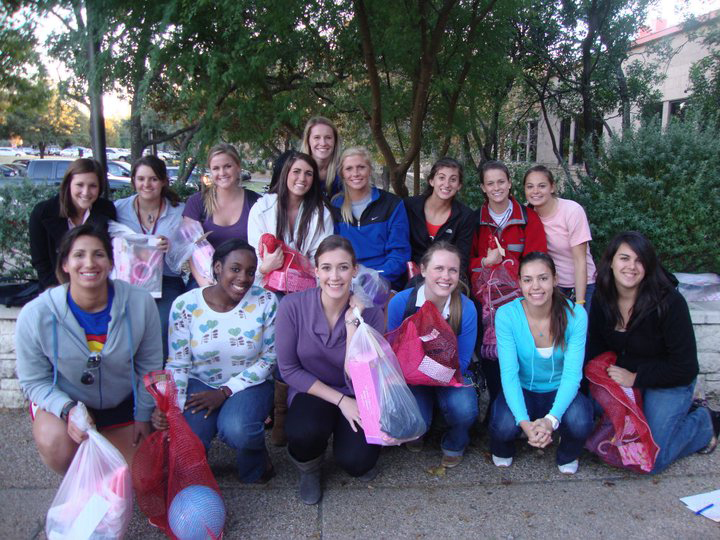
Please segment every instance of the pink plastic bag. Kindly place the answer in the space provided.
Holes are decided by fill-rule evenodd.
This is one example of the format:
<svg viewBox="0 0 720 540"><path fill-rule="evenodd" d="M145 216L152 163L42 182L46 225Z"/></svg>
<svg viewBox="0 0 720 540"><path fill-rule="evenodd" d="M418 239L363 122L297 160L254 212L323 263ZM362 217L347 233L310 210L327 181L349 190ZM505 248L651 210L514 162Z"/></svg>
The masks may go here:
<svg viewBox="0 0 720 540"><path fill-rule="evenodd" d="M274 292L284 292L289 293L302 291L316 287L317 281L313 270L313 266L307 258L297 251L290 248L271 234L265 233L260 237L259 252L261 257L270 252L275 252L279 246L284 254L284 260L281 268L274 270L263 277L262 282L263 287Z"/></svg>
<svg viewBox="0 0 720 540"><path fill-rule="evenodd" d="M122 538L132 518L133 508L132 484L130 470L122 455L109 441L89 425L85 404L79 403L73 412L70 420L87 432L88 438L81 443L48 511L46 522L46 533L48 540L75 539L110 540Z"/></svg>
<svg viewBox="0 0 720 540"><path fill-rule="evenodd" d="M355 394L367 443L385 446L396 445L416 439L425 433L426 426L416 401L406 384L396 357L387 341L374 329L362 320L359 311L355 310L355 314L361 322L349 345L347 368Z"/></svg>

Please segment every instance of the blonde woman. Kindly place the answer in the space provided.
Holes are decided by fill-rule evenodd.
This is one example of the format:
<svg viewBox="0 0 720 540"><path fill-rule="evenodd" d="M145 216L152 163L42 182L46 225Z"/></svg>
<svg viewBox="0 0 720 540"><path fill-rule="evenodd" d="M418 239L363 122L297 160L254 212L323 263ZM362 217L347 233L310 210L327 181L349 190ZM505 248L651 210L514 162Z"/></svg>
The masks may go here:
<svg viewBox="0 0 720 540"><path fill-rule="evenodd" d="M313 157L317 164L319 172L319 178L322 183L322 191L331 198L342 190L342 183L339 175L338 160L340 153L341 143L337 128L329 119L319 116L311 118L306 124L303 135L302 152Z"/></svg>
<svg viewBox="0 0 720 540"><path fill-rule="evenodd" d="M372 170L372 165L369 153L365 148L355 147L344 151L340 160L340 172L343 179L344 192L334 197L332 203L336 211L336 219L335 232L346 238L351 242L359 263L382 273L395 290L402 290L406 276L406 264L411 258L408 217L402 200L395 195L372 186L370 181Z"/></svg>
<svg viewBox="0 0 720 540"><path fill-rule="evenodd" d="M248 216L251 208L260 197L257 193L243 188L241 184L241 161L236 149L231 144L221 143L209 149L207 165L210 170L211 184L203 193L194 194L187 201L183 214L184 222L196 221L201 224L205 232L211 232L207 239L215 249L224 242L231 239L241 239L247 241ZM212 284L195 269L191 263L192 277L200 287Z"/></svg>

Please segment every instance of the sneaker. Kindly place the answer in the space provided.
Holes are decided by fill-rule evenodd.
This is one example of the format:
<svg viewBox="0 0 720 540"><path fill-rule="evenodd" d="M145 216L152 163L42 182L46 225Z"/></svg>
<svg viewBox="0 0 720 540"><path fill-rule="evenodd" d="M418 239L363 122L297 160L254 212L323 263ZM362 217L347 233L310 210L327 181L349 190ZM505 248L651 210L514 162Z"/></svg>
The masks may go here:
<svg viewBox="0 0 720 540"><path fill-rule="evenodd" d="M404 444L407 450L413 453L418 453L422 451L424 444L424 437L418 437L420 438L408 442Z"/></svg>
<svg viewBox="0 0 720 540"><path fill-rule="evenodd" d="M499 457L495 455L492 455L492 460L495 466L505 468L509 467L512 465L513 459L512 457L506 458Z"/></svg>
<svg viewBox="0 0 720 540"><path fill-rule="evenodd" d="M576 473L578 469L579 464L579 460L577 459L573 461L562 465L558 465L558 469L561 474L571 475Z"/></svg>
<svg viewBox="0 0 720 540"><path fill-rule="evenodd" d="M720 435L720 412L710 409L708 406L707 408L710 414L712 423L713 431L713 436L707 446L699 451L698 453L703 454L711 454L715 450L718 445L718 438Z"/></svg>
<svg viewBox="0 0 720 540"><path fill-rule="evenodd" d="M441 466L447 468L453 468L460 464L463 459L463 455L453 456L443 454L441 462Z"/></svg>
<svg viewBox="0 0 720 540"><path fill-rule="evenodd" d="M378 468L377 464L374 466L368 471L364 474L357 478L359 480L363 482L370 482L376 478L379 472L379 468Z"/></svg>

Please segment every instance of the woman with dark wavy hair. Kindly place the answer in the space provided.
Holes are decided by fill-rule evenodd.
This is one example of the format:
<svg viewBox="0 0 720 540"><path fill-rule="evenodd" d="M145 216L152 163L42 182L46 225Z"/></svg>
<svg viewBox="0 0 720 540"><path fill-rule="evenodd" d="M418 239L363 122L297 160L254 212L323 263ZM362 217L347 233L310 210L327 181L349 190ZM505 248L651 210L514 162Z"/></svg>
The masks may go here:
<svg viewBox="0 0 720 540"><path fill-rule="evenodd" d="M652 472L661 472L677 459L698 451L708 453L715 449L720 428L720 414L693 403L693 392L699 370L694 332L687 303L676 289L671 276L663 269L649 240L639 232L631 231L618 234L611 240L599 264L595 293L591 309L586 359L591 359L606 351L617 353L616 363L608 368L608 376L622 387L640 389L643 399L643 411L655 442L660 449Z"/></svg>

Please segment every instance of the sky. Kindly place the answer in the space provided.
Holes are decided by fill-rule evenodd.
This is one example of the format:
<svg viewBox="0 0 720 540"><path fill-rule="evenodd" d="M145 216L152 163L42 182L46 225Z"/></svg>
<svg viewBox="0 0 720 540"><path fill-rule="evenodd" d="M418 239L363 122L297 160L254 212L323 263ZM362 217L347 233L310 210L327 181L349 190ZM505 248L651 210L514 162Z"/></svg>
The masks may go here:
<svg viewBox="0 0 720 540"><path fill-rule="evenodd" d="M656 19L660 18L666 20L669 27L681 22L687 14L701 15L720 8L720 0L659 0L654 8L650 10L646 24L652 28ZM107 118L121 119L130 117L130 107L128 102L115 94L104 95L104 104L105 114ZM42 22L38 30L38 37L42 43L49 33L59 28L60 22L52 16ZM46 63L51 76L57 81L63 76L64 68L57 63L48 59Z"/></svg>

